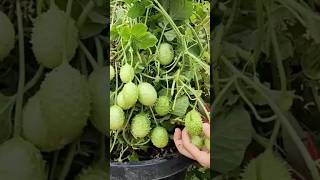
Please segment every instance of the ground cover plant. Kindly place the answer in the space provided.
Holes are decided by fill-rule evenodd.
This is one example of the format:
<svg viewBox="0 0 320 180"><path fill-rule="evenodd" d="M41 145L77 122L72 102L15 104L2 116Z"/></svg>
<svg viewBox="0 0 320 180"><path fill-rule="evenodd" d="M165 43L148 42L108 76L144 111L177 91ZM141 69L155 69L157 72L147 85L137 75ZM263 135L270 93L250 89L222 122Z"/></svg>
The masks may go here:
<svg viewBox="0 0 320 180"><path fill-rule="evenodd" d="M109 177L107 170L105 143L107 111L107 68L107 30L106 5L104 1L96 0L92 1L80 0L59 1L61 0L17 1L5 0L0 2L0 119L0 179L21 180L51 180L76 179L80 180L105 179Z"/></svg>
<svg viewBox="0 0 320 180"><path fill-rule="evenodd" d="M210 37L210 5L208 1L197 1L179 0L175 1L163 0L140 0L126 0L122 1L112 0L111 5L110 30L111 34L110 71L111 88L110 97L110 158L112 162L124 162L142 161L157 158L169 157L177 152L172 139L175 127L186 127L193 138L193 142L200 148L209 147L209 142L203 135L201 121L210 121L210 115L208 103L210 102L210 59L209 55Z"/></svg>
<svg viewBox="0 0 320 180"><path fill-rule="evenodd" d="M320 19L318 1L281 0L227 1L214 1L213 10L214 16L213 55L214 77L213 81L215 92L214 102L215 116L213 123L213 147L212 151L215 175L214 179L242 179L246 180L269 179L320 179L319 172L319 125L319 61L319 26Z"/></svg>

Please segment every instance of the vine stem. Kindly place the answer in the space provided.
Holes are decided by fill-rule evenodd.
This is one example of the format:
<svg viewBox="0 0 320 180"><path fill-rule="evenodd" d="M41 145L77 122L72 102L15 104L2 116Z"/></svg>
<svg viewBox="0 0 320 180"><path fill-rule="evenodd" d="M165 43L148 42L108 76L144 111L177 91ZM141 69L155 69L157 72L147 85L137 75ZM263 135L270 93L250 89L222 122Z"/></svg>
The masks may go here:
<svg viewBox="0 0 320 180"><path fill-rule="evenodd" d="M268 145L267 149L272 149L277 139L281 126L280 121L276 121L274 125L273 131Z"/></svg>
<svg viewBox="0 0 320 180"><path fill-rule="evenodd" d="M80 43L80 47L82 51L83 51L90 63L95 70L96 68L97 70L98 66L94 58L89 51L81 41Z"/></svg>
<svg viewBox="0 0 320 180"><path fill-rule="evenodd" d="M119 133L119 131L117 130L114 137L112 145L110 149L110 154L112 152L114 147L116 143L117 138Z"/></svg>
<svg viewBox="0 0 320 180"><path fill-rule="evenodd" d="M30 89L37 83L42 74L44 70L44 67L42 66L40 66L35 75L24 87L23 93L27 92ZM8 108L12 105L14 104L14 103L17 99L17 94L16 94L12 96L11 95L10 101L2 107L0 109L0 114L2 113Z"/></svg>
<svg viewBox="0 0 320 180"><path fill-rule="evenodd" d="M195 97L196 97L197 101L204 110L204 111L206 115L206 119L207 118L209 122L211 118L210 119L210 115L205 106L200 98L200 96L199 98L196 94L196 92L194 92L194 89L191 88L182 81L180 79L180 81L183 85L183 87L187 87L191 92L193 92Z"/></svg>
<svg viewBox="0 0 320 180"><path fill-rule="evenodd" d="M69 171L74 157L76 153L76 149L78 141L73 142L71 145L70 145L68 153L64 163L64 165L61 172L58 180L65 180L66 177Z"/></svg>
<svg viewBox="0 0 320 180"><path fill-rule="evenodd" d="M176 25L173 21L172 19L165 10L160 3L156 0L153 1L157 4L158 7L153 7L156 9L166 18L171 25L174 30L177 34L179 38L182 42L182 43L185 47L185 49L187 49L185 41L183 37L183 36L180 31Z"/></svg>
<svg viewBox="0 0 320 180"><path fill-rule="evenodd" d="M272 45L273 45L276 58L276 62L279 73L280 79L281 91L285 91L287 89L286 76L285 71L281 57L281 54L279 50L280 49L277 38L276 33L274 29L274 24L273 20L271 16L270 4L268 4L267 6L266 4L267 13L268 17L269 25L271 36Z"/></svg>
<svg viewBox="0 0 320 180"><path fill-rule="evenodd" d="M94 39L96 47L97 55L98 64L99 66L103 66L104 57L103 54L103 49L101 43L101 42L98 37L95 37Z"/></svg>
<svg viewBox="0 0 320 180"><path fill-rule="evenodd" d="M158 123L156 119L153 111L151 107L149 107L150 110L152 114L154 122L155 122L156 126L158 126Z"/></svg>
<svg viewBox="0 0 320 180"><path fill-rule="evenodd" d="M295 144L299 150L304 159L307 166L310 171L313 178L314 179L320 179L319 171L318 170L315 164L307 150L305 146L301 141L299 137L292 126L291 125L288 120L282 112L280 108L278 106L273 100L269 98L265 91L263 87L260 83L253 81L244 75L238 70L237 70L235 66L229 62L226 58L222 56L222 60L225 65L235 74L245 82L249 85L250 85L260 94L265 98L271 108L277 116L277 120L279 120L282 126L287 130L289 135L293 140Z"/></svg>
<svg viewBox="0 0 320 180"><path fill-rule="evenodd" d="M14 137L19 137L21 132L22 126L22 115L23 97L24 93L25 75L25 61L24 42L24 33L22 16L21 9L20 1L18 0L16 6L17 17L18 27L19 48L19 76L18 89L16 103L15 112L15 116Z"/></svg>
<svg viewBox="0 0 320 180"><path fill-rule="evenodd" d="M36 10L38 17L42 12L42 8L44 0L37 0L37 5Z"/></svg>
<svg viewBox="0 0 320 180"><path fill-rule="evenodd" d="M85 22L87 18L90 11L95 7L95 2L94 4L93 0L90 0L86 5L84 8L77 21L77 24L78 28L82 27L82 26Z"/></svg>
<svg viewBox="0 0 320 180"><path fill-rule="evenodd" d="M44 71L44 66L40 65L36 73L32 79L26 84L24 88L24 92L25 92L31 89L38 81L42 75Z"/></svg>
<svg viewBox="0 0 320 180"><path fill-rule="evenodd" d="M262 118L259 114L254 106L247 97L237 81L237 79L234 83L238 92L240 96L249 107L253 113L257 120L259 120L261 122L265 123L273 121L278 117L274 115L266 118Z"/></svg>
<svg viewBox="0 0 320 180"><path fill-rule="evenodd" d="M55 152L54 152L53 156L53 160L51 165L51 169L50 173L49 180L53 180L55 177L55 173L57 164L60 151L59 150Z"/></svg>

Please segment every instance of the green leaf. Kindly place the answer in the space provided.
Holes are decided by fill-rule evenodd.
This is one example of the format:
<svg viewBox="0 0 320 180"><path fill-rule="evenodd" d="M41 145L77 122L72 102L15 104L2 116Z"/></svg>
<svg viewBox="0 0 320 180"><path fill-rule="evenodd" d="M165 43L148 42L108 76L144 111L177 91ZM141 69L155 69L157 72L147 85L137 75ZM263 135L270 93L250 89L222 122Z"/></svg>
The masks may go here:
<svg viewBox="0 0 320 180"><path fill-rule="evenodd" d="M119 26L117 29L120 36L125 42L129 40L131 36L131 28L127 25L123 25L125 26Z"/></svg>
<svg viewBox="0 0 320 180"><path fill-rule="evenodd" d="M140 1L136 2L135 2L133 6L129 9L128 13L128 17L133 18L133 19L138 17L144 15L145 11L145 4L142 2L138 2Z"/></svg>
<svg viewBox="0 0 320 180"><path fill-rule="evenodd" d="M177 36L174 30L169 30L171 31L166 31L164 34L165 38L166 36L167 41L173 41L176 37Z"/></svg>
<svg viewBox="0 0 320 180"><path fill-rule="evenodd" d="M132 28L131 31L132 35L138 38L139 38L143 37L146 33L148 28L145 24L141 23L137 23L139 24L135 24Z"/></svg>
<svg viewBox="0 0 320 180"><path fill-rule="evenodd" d="M156 35L155 37L152 33L148 32L146 33L141 37L137 39L135 39L135 43L139 49L147 49L147 48L155 46L158 40L157 41Z"/></svg>
<svg viewBox="0 0 320 180"><path fill-rule="evenodd" d="M212 142L212 148L211 152L213 153L214 170L223 173L227 173L231 171L240 166L243 160L245 152L247 148L251 141L252 136L251 135L252 127L249 113L245 110L243 106L238 105L233 107L230 111L222 113L216 117L213 123L214 130L212 136L213 141Z"/></svg>
<svg viewBox="0 0 320 180"><path fill-rule="evenodd" d="M11 98L3 95L0 92L0 144L7 140L10 136L12 132L11 111L12 113L13 106L12 104L10 105Z"/></svg>
<svg viewBox="0 0 320 180"><path fill-rule="evenodd" d="M117 26L113 26L110 31L110 38L111 40L115 40L118 36L119 35L117 30Z"/></svg>
<svg viewBox="0 0 320 180"><path fill-rule="evenodd" d="M185 20L189 18L192 14L193 7L192 5L192 1L186 0L162 0L160 2L164 8L166 10L173 20Z"/></svg>
<svg viewBox="0 0 320 180"><path fill-rule="evenodd" d="M193 2L186 0L173 0L175 1L170 1L170 16L175 20L185 20L189 18L192 14L192 8L193 10L192 3Z"/></svg>
<svg viewBox="0 0 320 180"><path fill-rule="evenodd" d="M185 94L184 96L178 97L176 101L175 106L173 107L173 111L170 113L177 116L181 116L180 117L185 115L188 108L190 104L189 101L188 97Z"/></svg>
<svg viewBox="0 0 320 180"><path fill-rule="evenodd" d="M273 90L267 89L266 88L265 93L269 95L267 96L271 99L279 106L281 110L286 111L288 111L291 107L293 103L294 96L294 92L292 91L287 91ZM267 105L268 105L268 101L258 93L252 93L248 92L247 94L248 94L250 98L253 103L260 106Z"/></svg>

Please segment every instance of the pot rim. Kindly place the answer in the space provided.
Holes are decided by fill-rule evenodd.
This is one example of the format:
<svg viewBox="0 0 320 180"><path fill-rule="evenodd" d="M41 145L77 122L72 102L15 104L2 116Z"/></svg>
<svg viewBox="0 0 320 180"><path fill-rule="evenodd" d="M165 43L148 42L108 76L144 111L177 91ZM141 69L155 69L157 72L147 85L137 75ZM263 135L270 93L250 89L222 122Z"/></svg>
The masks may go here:
<svg viewBox="0 0 320 180"><path fill-rule="evenodd" d="M183 161L190 161L189 165L190 164L194 163L192 162L194 161L184 156L179 153L174 153L165 157L161 157L148 160L132 162L126 162L124 163L111 161L110 163L110 167L129 167L133 166L137 167L142 166L150 166L157 165L168 162L180 159Z"/></svg>

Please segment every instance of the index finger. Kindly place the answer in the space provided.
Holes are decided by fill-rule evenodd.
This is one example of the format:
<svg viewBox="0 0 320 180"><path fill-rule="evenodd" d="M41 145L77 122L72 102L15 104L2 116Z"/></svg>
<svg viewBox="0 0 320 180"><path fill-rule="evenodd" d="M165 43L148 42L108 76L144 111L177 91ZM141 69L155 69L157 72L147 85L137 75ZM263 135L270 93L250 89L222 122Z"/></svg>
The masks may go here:
<svg viewBox="0 0 320 180"><path fill-rule="evenodd" d="M190 139L188 134L186 130L186 128L184 128L182 132L182 142L185 148L191 155L197 159L198 159L200 155L201 157L201 151L194 145L190 142Z"/></svg>

